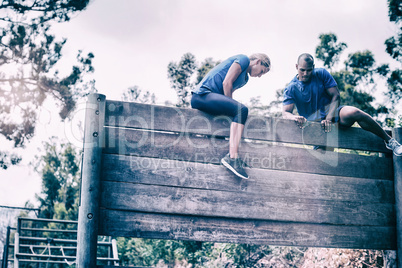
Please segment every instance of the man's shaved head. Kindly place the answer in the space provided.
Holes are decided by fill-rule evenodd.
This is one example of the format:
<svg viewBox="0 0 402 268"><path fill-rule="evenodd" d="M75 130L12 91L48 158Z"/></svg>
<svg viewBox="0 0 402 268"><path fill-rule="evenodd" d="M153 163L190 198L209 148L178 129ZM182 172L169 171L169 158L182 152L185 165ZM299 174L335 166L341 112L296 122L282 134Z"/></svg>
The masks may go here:
<svg viewBox="0 0 402 268"><path fill-rule="evenodd" d="M311 55L307 53L303 53L298 57L298 61L296 65L296 70L297 68L298 73L297 77L299 81L306 82L308 82L311 78L313 73L314 67L314 59Z"/></svg>
<svg viewBox="0 0 402 268"><path fill-rule="evenodd" d="M297 65L298 63L299 65L301 60L306 61L306 63L313 65L314 64L314 60L313 56L307 53L305 53L301 54L298 58Z"/></svg>

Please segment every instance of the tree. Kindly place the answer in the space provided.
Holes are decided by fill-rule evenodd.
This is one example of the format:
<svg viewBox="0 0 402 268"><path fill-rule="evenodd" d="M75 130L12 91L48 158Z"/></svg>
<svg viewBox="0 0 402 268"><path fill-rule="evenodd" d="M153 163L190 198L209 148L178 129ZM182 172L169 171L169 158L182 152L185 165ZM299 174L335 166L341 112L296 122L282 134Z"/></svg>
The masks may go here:
<svg viewBox="0 0 402 268"><path fill-rule="evenodd" d="M386 65L377 66L372 52L368 50L349 53L347 60L344 63L344 67L338 71L332 71L331 74L337 82L341 98L341 105L347 105L354 106L362 110L375 117L382 113L383 114L390 112L384 105L380 105L376 108L372 104L375 99L372 93L376 90L375 75L386 71ZM343 49L347 47L346 43L337 43L337 39L336 35L332 33L322 34L319 36L320 42L316 50L316 57L324 62L324 66L334 66L338 60ZM322 50L334 52L325 54L334 56L322 56ZM323 43L324 40L330 40L330 42L326 44Z"/></svg>
<svg viewBox="0 0 402 268"><path fill-rule="evenodd" d="M190 102L191 90L200 82L209 71L219 63L219 61L215 61L211 58L206 58L201 64L197 65L196 59L194 55L190 53L185 53L182 57L179 63L170 62L168 66L168 77L170 81L172 87L176 92L178 98L177 107L190 107ZM193 75L196 71L197 75L195 82L192 81Z"/></svg>
<svg viewBox="0 0 402 268"><path fill-rule="evenodd" d="M0 10L4 10L8 13L0 19L3 21L8 22L19 22L18 16L29 16L32 23L35 24L40 24L48 22L53 20L58 22L69 21L71 17L75 12L84 10L88 4L90 0L4 0L0 5Z"/></svg>
<svg viewBox="0 0 402 268"><path fill-rule="evenodd" d="M5 169L6 169L11 165L15 165L19 163L22 159L20 156L14 153L9 154L9 152L1 151L0 152L0 168Z"/></svg>
<svg viewBox="0 0 402 268"><path fill-rule="evenodd" d="M272 101L268 104L264 104L261 100L261 96L254 97L250 98L250 104L246 106L249 108L249 115L262 116L276 117L280 117L282 114L282 107L283 93L284 89L280 89L276 90L275 100Z"/></svg>
<svg viewBox="0 0 402 268"><path fill-rule="evenodd" d="M156 98L155 94L150 92L151 91L146 91L144 94L142 91L138 86L135 86L128 88L126 92L123 93L122 98L123 101L137 102L142 103L155 104L156 102Z"/></svg>
<svg viewBox="0 0 402 268"><path fill-rule="evenodd" d="M210 70L220 63L220 61L215 61L211 58L209 57L204 60L198 68L197 71L197 75L196 84L200 83L201 81Z"/></svg>
<svg viewBox="0 0 402 268"><path fill-rule="evenodd" d="M4 15L0 17L0 134L13 143L14 148L23 147L34 136L37 119L37 112L48 96L56 100L60 108L59 114L62 120L66 119L71 111L75 108L77 99L85 95L90 91L94 91L94 80L86 83L83 79L85 75L94 71L92 65L93 53L85 55L79 50L77 57L78 64L72 67L71 73L61 77L55 66L62 57L61 51L67 39L57 40L55 35L51 34L51 22L61 22L68 21L75 13L84 10L90 0L41 0L37 1L11 0L0 3L0 9ZM0 155L0 167L4 169L10 165L18 163L22 158L12 153L2 151Z"/></svg>
<svg viewBox="0 0 402 268"><path fill-rule="evenodd" d="M61 143L57 138L53 137L48 142L44 142L44 154L36 157L34 164L35 169L42 177L42 187L41 194L35 195L40 204L40 210L39 217L53 219L78 220L79 188L80 170L79 166L81 157L79 152L76 151L72 144L66 143Z"/></svg>
<svg viewBox="0 0 402 268"><path fill-rule="evenodd" d="M391 57L400 63L402 63L402 0L388 0L389 18L391 22L395 23L397 31L395 36L389 38L385 41L386 51ZM387 80L388 88L388 92L386 92L386 95L394 107L401 100L402 96L402 70L397 68L391 71L388 68L388 72L384 71L384 76Z"/></svg>
<svg viewBox="0 0 402 268"><path fill-rule="evenodd" d="M331 73L338 85L341 97L341 104L354 106L376 117L380 115L389 113L391 111L384 105L380 105L375 108L372 104L375 99L372 94L376 89L378 78L387 75L389 71L389 66L385 64L377 66L372 51L365 50L349 54L345 62L343 67L336 71L332 70ZM316 48L316 59L323 61L325 67L334 67L339 60L341 54L348 45L345 43L338 43L337 36L332 32L327 34L320 34L319 38L320 42ZM283 93L283 89L278 89L276 93L276 99L267 105L263 105L258 97L251 99L250 114L253 114L276 117L281 115L281 110ZM387 117L384 123L391 128L394 121ZM401 79L400 77L395 77L394 80Z"/></svg>
<svg viewBox="0 0 402 268"><path fill-rule="evenodd" d="M209 258L213 252L213 243L205 243L189 241L176 241L172 240L150 239L130 238L132 239L118 238L117 243L119 250L119 256L122 265L147 266L160 266L157 264L165 264L169 267L174 267L175 263L180 262L184 264L192 263L192 267L204 267L198 265Z"/></svg>
<svg viewBox="0 0 402 268"><path fill-rule="evenodd" d="M336 35L332 33L327 33L329 34L323 34L319 35L320 43L316 48L316 57L324 62L324 66L331 70L334 65L339 61L339 57L342 51L347 47L346 43L337 43L337 37Z"/></svg>
<svg viewBox="0 0 402 268"><path fill-rule="evenodd" d="M386 48L386 52L391 55L391 57L400 62L402 62L402 10L401 5L402 7L402 1L400 0L388 0L388 8L389 12L388 13L390 21L395 23L398 29L398 31L395 36L388 38L385 42Z"/></svg>
<svg viewBox="0 0 402 268"><path fill-rule="evenodd" d="M366 50L362 52L356 52L352 54L349 54L347 61L345 63L345 70L349 72L351 80L348 81L350 85L356 86L360 83L367 85L371 83L374 83L373 74L377 70L374 68L375 62L374 56L371 51Z"/></svg>
<svg viewBox="0 0 402 268"><path fill-rule="evenodd" d="M194 87L194 83L191 82L190 79L196 68L195 56L191 53L187 53L182 56L180 63L170 62L168 66L168 78L170 79L172 88L175 90L178 97L178 101L177 106L180 107L188 107L189 105L190 90Z"/></svg>

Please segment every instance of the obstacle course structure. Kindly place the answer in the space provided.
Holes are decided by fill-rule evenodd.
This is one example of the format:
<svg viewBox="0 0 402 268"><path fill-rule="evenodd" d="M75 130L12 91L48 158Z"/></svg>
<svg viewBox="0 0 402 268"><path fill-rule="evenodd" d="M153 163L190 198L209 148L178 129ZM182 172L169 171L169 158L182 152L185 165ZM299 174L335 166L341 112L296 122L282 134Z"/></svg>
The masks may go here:
<svg viewBox="0 0 402 268"><path fill-rule="evenodd" d="M13 267L17 268L22 267L30 267L34 265L37 267L49 267L49 265L58 265L58 267L72 267L76 263L77 241L77 221L36 218L18 218L16 229L8 226L5 247L4 247L2 268ZM106 237L101 237L97 243L98 252L95 256L98 263L119 265L119 263L116 240ZM14 235L14 244L9 242Z"/></svg>
<svg viewBox="0 0 402 268"><path fill-rule="evenodd" d="M240 147L240 156L251 167L247 170L250 180L240 180L220 165L219 161L228 152L228 139L231 120L224 116L212 116L197 110L107 100L104 95L92 94L87 101L78 234L77 267L96 267L97 235L150 238L291 246L369 249L397 249L400 257L402 252L400 200L402 193L402 158L393 156L381 139L370 133L358 128L341 129L336 127L329 133L324 133L318 123L311 123L301 130L293 121L277 118L250 116L245 126L244 137ZM319 152L311 149L313 145L333 147L335 151ZM402 128L395 128L392 133L397 140L402 141Z"/></svg>

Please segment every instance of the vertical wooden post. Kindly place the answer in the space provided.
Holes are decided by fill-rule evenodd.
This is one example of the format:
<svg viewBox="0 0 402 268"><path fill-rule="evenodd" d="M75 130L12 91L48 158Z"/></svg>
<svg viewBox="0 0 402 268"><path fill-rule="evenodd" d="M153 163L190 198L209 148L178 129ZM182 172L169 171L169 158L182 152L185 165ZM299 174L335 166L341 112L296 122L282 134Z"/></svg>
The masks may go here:
<svg viewBox="0 0 402 268"><path fill-rule="evenodd" d="M102 147L104 146L104 134L105 106L106 96L98 94L91 94L88 98L85 116L84 145L84 154L82 164L81 191L81 195L79 211L77 246L77 268L91 268L96 267L99 214L100 175Z"/></svg>
<svg viewBox="0 0 402 268"><path fill-rule="evenodd" d="M393 155L394 176L395 194L396 217L397 235L397 257L398 267L401 268L402 266L402 156L396 157L398 156ZM402 128L393 128L393 138L394 138L401 143L402 141Z"/></svg>

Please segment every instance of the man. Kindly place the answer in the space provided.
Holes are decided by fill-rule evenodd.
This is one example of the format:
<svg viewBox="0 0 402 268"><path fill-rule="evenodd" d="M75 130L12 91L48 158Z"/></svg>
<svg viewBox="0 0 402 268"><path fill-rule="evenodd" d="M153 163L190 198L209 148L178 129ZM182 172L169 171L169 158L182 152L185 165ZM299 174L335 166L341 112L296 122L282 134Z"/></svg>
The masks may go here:
<svg viewBox="0 0 402 268"><path fill-rule="evenodd" d="M284 92L283 109L283 117L294 120L301 128L306 121L320 121L325 132L329 132L333 123L338 123L343 126L350 127L356 122L365 130L373 133L383 139L387 148L393 151L396 156L402 156L402 147L395 139L391 138L371 116L356 107L350 106L339 106L340 96L336 82L329 72L322 68L314 69L314 58L309 54L305 53L299 56L296 66L297 74L286 88ZM295 105L299 115L295 115L292 113Z"/></svg>

